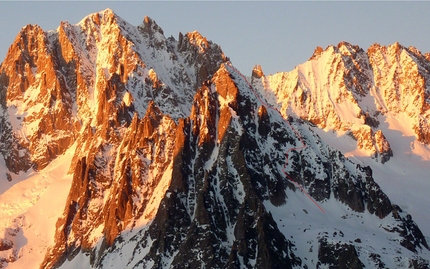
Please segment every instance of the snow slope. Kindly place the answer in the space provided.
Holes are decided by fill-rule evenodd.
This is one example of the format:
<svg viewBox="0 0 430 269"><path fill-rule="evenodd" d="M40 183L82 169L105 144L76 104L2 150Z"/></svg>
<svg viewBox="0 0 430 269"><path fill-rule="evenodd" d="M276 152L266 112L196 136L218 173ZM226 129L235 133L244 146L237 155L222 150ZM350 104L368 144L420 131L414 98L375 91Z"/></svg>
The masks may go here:
<svg viewBox="0 0 430 269"><path fill-rule="evenodd" d="M46 252L47 247L54 243L55 227L56 222L63 212L65 202L70 189L72 175L67 174L70 163L73 156L75 147L71 147L66 153L58 158L42 171L38 172L31 171L17 175L12 175L13 181L1 184L0 205L0 233L5 234L5 237L13 242L13 248L5 251L0 251L0 257L6 259L11 259L16 261L8 264L6 268L36 268L42 261ZM7 173L3 164L2 164L1 173Z"/></svg>
<svg viewBox="0 0 430 269"><path fill-rule="evenodd" d="M356 147L356 142L352 138L346 135L340 135L331 131L325 131L315 127L314 129L324 141L333 147L338 149L347 157L356 163L369 166L372 168L375 181L379 184L383 191L389 196L392 203L397 204L402 208L408 211L417 223L426 237L430 239L430 214L427 213L430 203L430 182L429 178L430 154L430 148L416 141L415 136L408 131L403 129L397 120L392 118L383 123L383 131L388 140L396 142L391 144L394 154L390 161L383 164L376 162L372 159L364 152Z"/></svg>

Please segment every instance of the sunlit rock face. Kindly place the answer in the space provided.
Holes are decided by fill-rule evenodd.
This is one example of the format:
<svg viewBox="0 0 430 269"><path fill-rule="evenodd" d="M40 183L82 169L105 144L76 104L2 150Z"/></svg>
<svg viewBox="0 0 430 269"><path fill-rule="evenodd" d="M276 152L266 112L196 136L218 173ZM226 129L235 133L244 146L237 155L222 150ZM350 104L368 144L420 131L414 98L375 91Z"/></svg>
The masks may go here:
<svg viewBox="0 0 430 269"><path fill-rule="evenodd" d="M393 203L375 181L371 167L354 163L321 139L315 130L321 128L347 135L357 144L357 148L384 165L395 154L380 127L389 118L402 113L407 116L419 141L427 143L426 121L427 101L425 85L428 60L417 51L396 44L387 48L374 44L368 52L344 42L326 49L317 48L310 60L290 72L266 76L258 64L249 78L241 74L225 57L220 47L195 31L168 38L154 20L146 16L140 26L132 26L108 9L89 15L76 25L63 21L55 31L46 32L37 26L27 26L20 32L0 68L1 136L0 152L8 169L6 179L10 181L32 169L34 173L42 173L64 153L74 150L66 167L71 179L70 190L56 224L53 242L46 250L43 260L32 268L69 268L77 263L86 268L304 268L318 267L350 268L388 264L401 268L402 263L428 265L424 257L429 247L420 229L409 214ZM26 258L18 249L26 231L18 224L0 239L0 267ZM326 224L334 220L343 223L341 227ZM395 69L394 83L386 76ZM395 97L397 109L389 102ZM407 82L413 75L415 84ZM414 97L414 106L407 102ZM357 236L357 226L363 231ZM375 237L367 238L371 230Z"/></svg>
<svg viewBox="0 0 430 269"><path fill-rule="evenodd" d="M74 142L75 136L79 129L79 123L73 116L73 101L76 94L73 77L67 82L68 66L64 66L64 60L50 44L55 42L54 38L37 26L28 25L22 29L9 49L8 53L1 67L2 109L2 133L1 137L2 147L2 152L8 167L12 172L26 171L31 167L37 170L43 169L52 159L61 154Z"/></svg>

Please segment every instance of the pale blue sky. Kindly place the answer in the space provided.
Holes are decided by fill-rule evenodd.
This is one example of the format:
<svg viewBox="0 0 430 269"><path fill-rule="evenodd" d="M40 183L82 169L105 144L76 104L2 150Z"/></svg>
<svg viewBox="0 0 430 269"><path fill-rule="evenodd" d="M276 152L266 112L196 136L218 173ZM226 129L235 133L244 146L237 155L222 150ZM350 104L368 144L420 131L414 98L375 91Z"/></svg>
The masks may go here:
<svg viewBox="0 0 430 269"><path fill-rule="evenodd" d="M110 8L119 16L134 25L140 25L146 14L161 26L166 36L172 35L177 39L179 31L184 33L195 30L221 46L226 55L230 57L234 65L248 76L255 64L260 64L267 75L280 71L290 71L297 65L308 60L317 46L326 47L331 44L335 45L344 40L359 46L366 50L374 42L387 46L397 41L406 46L414 46L423 52L430 52L430 36L429 32L430 22L430 2L278 2L256 2L252 1L230 2L219 1L209 2L182 1L156 2L109 2L105 1L81 2L6 2L0 1L0 61L4 60L7 50L22 27L28 24L38 24L46 31L56 29L62 20L75 24L89 14Z"/></svg>

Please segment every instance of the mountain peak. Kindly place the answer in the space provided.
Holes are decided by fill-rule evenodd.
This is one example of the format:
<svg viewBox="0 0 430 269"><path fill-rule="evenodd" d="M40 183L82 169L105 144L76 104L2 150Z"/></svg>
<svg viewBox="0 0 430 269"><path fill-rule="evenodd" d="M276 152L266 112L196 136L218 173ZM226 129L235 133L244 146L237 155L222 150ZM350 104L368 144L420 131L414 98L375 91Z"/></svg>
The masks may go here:
<svg viewBox="0 0 430 269"><path fill-rule="evenodd" d="M344 41L341 41L337 46L340 52L341 51L343 55L348 55L360 53L364 52L364 50L357 45L354 45L348 42Z"/></svg>
<svg viewBox="0 0 430 269"><path fill-rule="evenodd" d="M259 78L263 77L264 75L261 65L255 65L252 71L252 77Z"/></svg>
<svg viewBox="0 0 430 269"><path fill-rule="evenodd" d="M77 25L84 25L91 21L97 25L100 25L101 22L113 22L120 17L114 13L114 11L109 8L105 8L107 9L101 11L90 14L84 17Z"/></svg>
<svg viewBox="0 0 430 269"><path fill-rule="evenodd" d="M324 49L322 47L318 46L315 49L313 55L308 59L311 60L318 59L321 54L323 53Z"/></svg>
<svg viewBox="0 0 430 269"><path fill-rule="evenodd" d="M208 40L197 31L191 31L193 32L189 32L185 35L187 36L190 43L196 47L197 47L199 52L202 53L206 51L209 47L209 45Z"/></svg>
<svg viewBox="0 0 430 269"><path fill-rule="evenodd" d="M164 35L164 33L160 26L152 19L148 16L145 16L143 22L143 27L144 31L149 33L152 32L157 32L163 35Z"/></svg>

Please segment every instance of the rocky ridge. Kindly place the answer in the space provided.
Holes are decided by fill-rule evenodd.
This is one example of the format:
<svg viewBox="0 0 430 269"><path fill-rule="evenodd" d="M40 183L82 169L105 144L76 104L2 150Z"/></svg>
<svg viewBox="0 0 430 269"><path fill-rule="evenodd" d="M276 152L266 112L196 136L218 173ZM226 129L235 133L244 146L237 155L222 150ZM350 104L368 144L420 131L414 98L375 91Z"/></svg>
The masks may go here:
<svg viewBox="0 0 430 269"><path fill-rule="evenodd" d="M342 42L335 46L329 46L324 50L320 47L308 61L296 67L295 70L262 77L254 77L254 86L282 112L284 116L293 113L323 129L337 131L340 135L347 134L353 137L357 142L357 147L365 151L376 160L383 163L389 160L393 153L389 144L395 141L388 141L380 128L380 124L404 115L407 120L408 127L420 143L428 144L429 88L430 79L429 74L430 63L424 54L412 47L407 48L397 43L387 47L374 43L367 51L346 42Z"/></svg>

